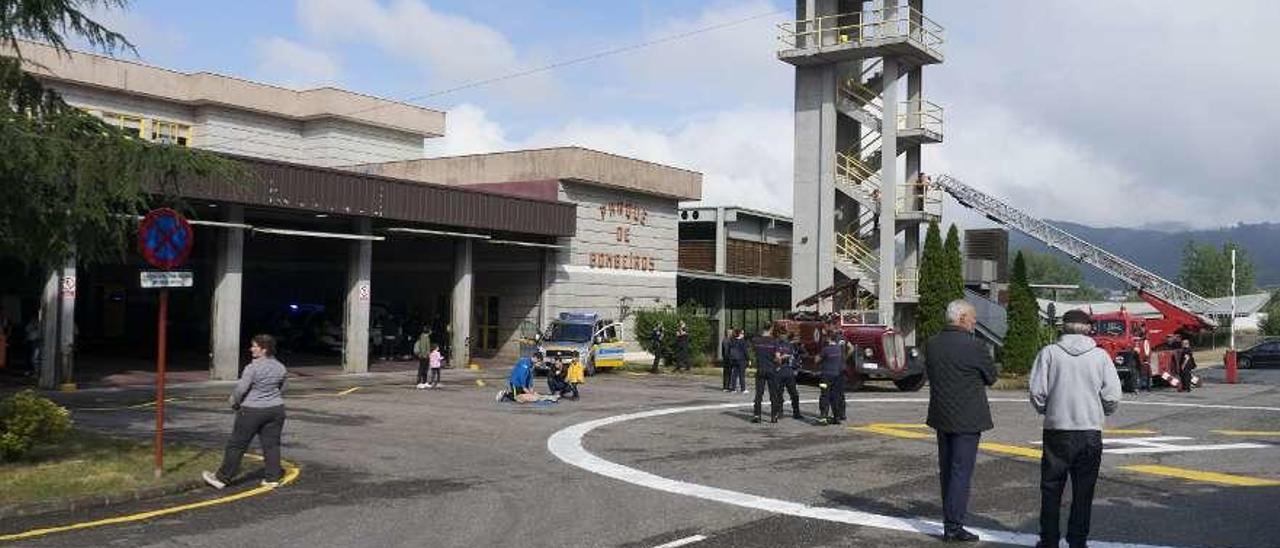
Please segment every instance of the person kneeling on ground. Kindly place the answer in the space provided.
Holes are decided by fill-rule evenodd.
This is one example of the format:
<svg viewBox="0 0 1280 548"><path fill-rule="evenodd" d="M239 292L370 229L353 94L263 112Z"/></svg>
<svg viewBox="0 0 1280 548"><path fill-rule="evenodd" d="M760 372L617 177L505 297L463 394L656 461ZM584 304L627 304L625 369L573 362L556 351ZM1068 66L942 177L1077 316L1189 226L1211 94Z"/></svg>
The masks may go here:
<svg viewBox="0 0 1280 548"><path fill-rule="evenodd" d="M283 474L281 466L281 437L286 415L282 393L287 373L285 366L274 358L276 343L271 335L257 335L252 338L250 349L253 360L244 370L229 399L230 405L236 412L232 435L226 445L223 461L216 474L208 471L201 472L203 480L215 489L223 489L237 474L244 454L253 439L257 435L263 452L265 471L261 486L274 487L279 485Z"/></svg>
<svg viewBox="0 0 1280 548"><path fill-rule="evenodd" d="M565 363L559 358L553 360L552 365L547 374L547 382L550 394L555 394L563 397L569 390L569 384L567 378L569 364Z"/></svg>
<svg viewBox="0 0 1280 548"><path fill-rule="evenodd" d="M536 400L536 394L533 389L533 369L535 360L540 362L544 356L539 352L535 352L532 357L521 357L512 369L509 377L507 389L498 392L496 400L501 401L522 401L530 399L526 396L531 396Z"/></svg>

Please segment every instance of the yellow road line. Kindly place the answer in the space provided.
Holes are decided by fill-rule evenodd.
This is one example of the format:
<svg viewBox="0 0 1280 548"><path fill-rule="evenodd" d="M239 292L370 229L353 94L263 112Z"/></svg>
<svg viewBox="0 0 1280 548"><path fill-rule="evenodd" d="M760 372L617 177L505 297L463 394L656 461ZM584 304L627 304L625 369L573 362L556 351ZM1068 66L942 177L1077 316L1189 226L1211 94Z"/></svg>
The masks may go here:
<svg viewBox="0 0 1280 548"><path fill-rule="evenodd" d="M344 396L360 390L361 388L360 386L356 386L342 391L337 394L339 396Z"/></svg>
<svg viewBox="0 0 1280 548"><path fill-rule="evenodd" d="M1122 435L1142 435L1155 434L1159 433L1158 431L1149 429L1104 429L1103 433L1107 434Z"/></svg>
<svg viewBox="0 0 1280 548"><path fill-rule="evenodd" d="M1256 487L1261 486L1280 486L1280 481L1239 475L1201 471L1158 465L1126 465L1118 468L1130 471L1166 477L1183 479L1200 482L1234 486Z"/></svg>
<svg viewBox="0 0 1280 548"><path fill-rule="evenodd" d="M220 505L263 494L275 489L275 487L260 486L236 494L204 501L144 512L92 521L31 530L19 533L0 535L0 542L34 538L56 533L146 520L193 510ZM285 472L280 485L287 485L295 481L300 474L301 467L285 461L281 461Z"/></svg>
<svg viewBox="0 0 1280 548"><path fill-rule="evenodd" d="M1229 474L1184 469L1158 465L1126 465L1117 468L1126 471L1214 484L1234 486L1280 486L1280 480L1276 480ZM926 426L915 424L875 423L864 426L848 428L852 430L908 439L926 439L934 437L916 430ZM1042 450L1034 448L993 442L979 442L979 448L987 452L1037 460L1042 459ZM1264 432L1264 434L1280 435L1280 432ZM1238 431L1214 431L1221 433L1234 432ZM1127 431L1147 433L1147 431Z"/></svg>
<svg viewBox="0 0 1280 548"><path fill-rule="evenodd" d="M1231 436L1242 436L1265 437L1280 437L1280 431L1249 431L1227 430L1212 430L1213 433Z"/></svg>
<svg viewBox="0 0 1280 548"><path fill-rule="evenodd" d="M992 442L979 442L979 448L989 452L994 453L1028 458L1037 460L1041 458L1042 454L1041 450L1032 448L1005 444Z"/></svg>
<svg viewBox="0 0 1280 548"><path fill-rule="evenodd" d="M908 439L931 439L935 437L931 435L912 430L877 424L872 424L867 426L857 427L849 427L850 430L867 432Z"/></svg>

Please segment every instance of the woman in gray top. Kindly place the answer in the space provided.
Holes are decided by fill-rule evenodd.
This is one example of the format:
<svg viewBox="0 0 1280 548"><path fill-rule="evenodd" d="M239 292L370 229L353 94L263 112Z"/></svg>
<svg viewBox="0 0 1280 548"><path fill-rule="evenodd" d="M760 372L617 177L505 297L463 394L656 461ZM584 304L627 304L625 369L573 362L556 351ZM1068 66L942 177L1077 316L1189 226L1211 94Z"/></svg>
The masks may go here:
<svg viewBox="0 0 1280 548"><path fill-rule="evenodd" d="M280 458L281 433L285 419L284 403L282 393L287 373L285 366L274 358L276 342L272 336L263 334L252 337L250 349L253 360L244 370L229 399L232 409L237 410L232 434L226 445L223 462L217 474L206 471L202 473L203 479L211 486L221 490L237 474L243 456L254 436L258 437L264 455L265 471L262 486L277 487L282 477Z"/></svg>

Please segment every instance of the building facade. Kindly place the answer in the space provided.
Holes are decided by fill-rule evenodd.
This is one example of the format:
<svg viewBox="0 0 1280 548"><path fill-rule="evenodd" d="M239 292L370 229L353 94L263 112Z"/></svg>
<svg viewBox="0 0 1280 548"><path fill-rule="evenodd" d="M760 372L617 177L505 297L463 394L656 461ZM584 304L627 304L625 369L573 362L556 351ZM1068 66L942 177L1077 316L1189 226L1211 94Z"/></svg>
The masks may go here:
<svg viewBox="0 0 1280 548"><path fill-rule="evenodd" d="M171 293L170 369L207 369L212 379L235 379L246 360L246 338L260 332L276 334L291 366L333 364L348 372L365 372L385 359L403 359L415 335L429 329L457 365L479 358L510 359L520 351L520 342L561 311L591 311L626 322L631 343L630 312L641 307L673 305L676 298L676 202L701 197L700 173L578 148L551 149L424 160L423 139L444 135L445 113L331 88L297 91L206 73L186 74L100 56L76 53L61 57L45 46L22 43L33 73L78 107L150 141L222 152L249 171L248 182L180 181L184 209L195 226L195 246L187 269L193 271L194 286ZM156 293L138 287L141 261L135 257L121 264L79 265L73 259L38 283L5 281L0 297L17 305L21 322L42 310L45 354L40 383L47 388L125 369L150 369L154 359Z"/></svg>
<svg viewBox="0 0 1280 548"><path fill-rule="evenodd" d="M679 253L678 300L682 306L692 305L714 319L713 355L718 355L720 339L728 328L739 328L753 334L790 310L792 223L789 217L743 208L687 205L679 209Z"/></svg>
<svg viewBox="0 0 1280 548"><path fill-rule="evenodd" d="M541 306L534 310L511 310L500 322L506 335L488 350L495 356L512 356L518 349L520 339L543 327L562 312L592 312L623 323L623 338L632 354L640 350L634 327L634 310L675 305L678 262L677 202L701 198L701 177L699 173L577 147L564 147L362 165L352 168L362 172L571 204L575 210L576 230L572 236L558 238L554 246L544 247L544 256L517 266L505 257L476 264L478 273L498 268L523 272L530 279L543 277Z"/></svg>

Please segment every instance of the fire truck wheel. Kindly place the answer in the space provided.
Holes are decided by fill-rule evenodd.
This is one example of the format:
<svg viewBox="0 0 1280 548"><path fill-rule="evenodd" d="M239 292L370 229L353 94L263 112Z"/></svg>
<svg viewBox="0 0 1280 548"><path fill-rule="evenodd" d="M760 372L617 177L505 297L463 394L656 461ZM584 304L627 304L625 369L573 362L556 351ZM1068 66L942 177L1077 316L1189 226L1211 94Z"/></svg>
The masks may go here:
<svg viewBox="0 0 1280 548"><path fill-rule="evenodd" d="M899 390L906 392L914 392L920 390L923 386L925 382L925 377L923 373L920 373L899 378L893 381Z"/></svg>
<svg viewBox="0 0 1280 548"><path fill-rule="evenodd" d="M1132 355L1125 356L1125 363L1122 372L1122 391L1130 393L1135 392L1137 384L1138 370L1136 363Z"/></svg>
<svg viewBox="0 0 1280 548"><path fill-rule="evenodd" d="M854 371L847 374L845 390L847 392L858 392L864 383L865 378L861 373Z"/></svg>
<svg viewBox="0 0 1280 548"><path fill-rule="evenodd" d="M1243 369L1250 369L1252 365L1251 360L1247 357L1239 357L1237 362L1238 368Z"/></svg>

